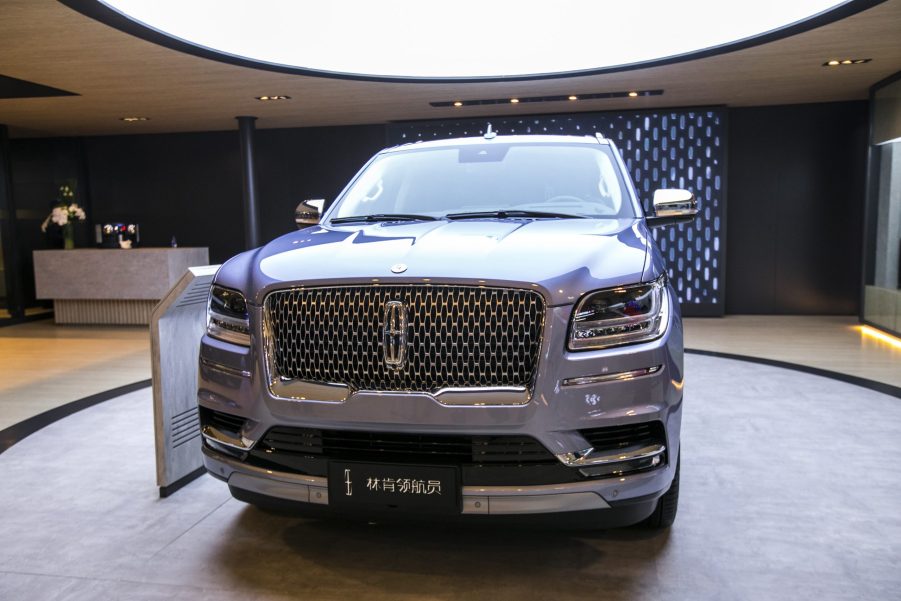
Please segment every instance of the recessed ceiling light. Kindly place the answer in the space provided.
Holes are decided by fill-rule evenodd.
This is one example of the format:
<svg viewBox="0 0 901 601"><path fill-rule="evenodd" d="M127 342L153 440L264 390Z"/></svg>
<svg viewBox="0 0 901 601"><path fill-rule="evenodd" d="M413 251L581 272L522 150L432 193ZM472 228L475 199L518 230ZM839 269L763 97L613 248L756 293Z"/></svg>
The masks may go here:
<svg viewBox="0 0 901 601"><path fill-rule="evenodd" d="M842 66L846 65L861 64L870 62L872 59L868 58L860 59L862 58L852 59L847 58L843 59L831 59L823 64L822 66L829 67Z"/></svg>
<svg viewBox="0 0 901 601"><path fill-rule="evenodd" d="M578 96L573 95L536 96L512 98L498 98L478 99L430 101L430 106L438 108L469 106L478 106L525 103L552 102L585 101L592 100L625 98L631 96L653 97L663 95L664 91L660 89L655 90L619 91L613 91L579 94Z"/></svg>
<svg viewBox="0 0 901 601"><path fill-rule="evenodd" d="M127 116L129 117L124 117L120 118L121 121L128 122L149 121L149 117L137 116Z"/></svg>
<svg viewBox="0 0 901 601"><path fill-rule="evenodd" d="M636 97L639 95L638 92L634 91L630 91L628 94L629 97Z"/></svg>
<svg viewBox="0 0 901 601"><path fill-rule="evenodd" d="M290 96L282 95L269 95L265 96L254 97L258 100L263 101L270 101L287 100L291 98Z"/></svg>

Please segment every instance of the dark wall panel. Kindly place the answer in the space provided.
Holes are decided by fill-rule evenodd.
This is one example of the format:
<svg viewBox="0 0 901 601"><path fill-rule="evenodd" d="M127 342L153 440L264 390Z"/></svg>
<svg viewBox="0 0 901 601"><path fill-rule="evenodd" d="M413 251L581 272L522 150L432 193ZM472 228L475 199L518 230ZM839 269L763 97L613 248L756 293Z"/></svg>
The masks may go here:
<svg viewBox="0 0 901 601"><path fill-rule="evenodd" d="M209 246L211 262L220 262L244 250L243 217L238 136L236 132L94 137L85 141L94 213L88 217L95 222L117 221L140 222L143 246L167 246L174 235L181 246ZM302 198L319 197L333 199L347 181L372 154L384 146L384 126L258 130L255 137L262 240L267 241L294 228L293 211Z"/></svg>
<svg viewBox="0 0 901 601"><path fill-rule="evenodd" d="M26 307L35 306L35 292L32 250L62 247L61 231L52 229L46 234L42 233L40 227L57 202L59 186L72 182L78 182L76 201L84 205L85 189L83 182L83 165L80 157L81 141L76 138L58 138L10 140L12 196L15 207L15 218L18 270L22 300ZM87 243L87 228L82 224L76 224L76 242L82 244Z"/></svg>
<svg viewBox="0 0 901 601"><path fill-rule="evenodd" d="M293 220L294 210L301 200L309 198L325 198L330 204L346 184L370 157L385 146L385 127L380 125L261 130L256 132L258 192L261 204L261 218L262 240L267 241L296 229Z"/></svg>
<svg viewBox="0 0 901 601"><path fill-rule="evenodd" d="M726 299L726 313L791 314L856 314L859 300L867 120L867 104L863 102L734 109L730 110L729 181Z"/></svg>
<svg viewBox="0 0 901 601"><path fill-rule="evenodd" d="M852 314L857 312L860 276L867 111L866 102L728 109L727 219L725 309L727 313ZM140 222L145 246L168 245L174 234L180 245L210 246L212 261L222 261L243 249L240 164L237 131L188 134L144 135L11 141L13 195L19 210L17 227L24 265L26 294L32 295L30 251L58 243L41 235L38 227L55 200L57 187L68 179L78 179L91 223L118 220ZM361 165L387 142L385 125L269 130L257 131L257 165L264 241L293 229L293 209L302 198L323 197L331 201ZM82 229L78 245L91 245L89 226Z"/></svg>
<svg viewBox="0 0 901 601"><path fill-rule="evenodd" d="M241 194L241 176L236 132L210 132L211 133L95 137L86 139L86 152L91 187L92 213L89 218L93 222L123 221L140 223L142 246L168 246L174 235L180 246L209 246L211 260L216 262L224 260L242 249L243 237Z"/></svg>

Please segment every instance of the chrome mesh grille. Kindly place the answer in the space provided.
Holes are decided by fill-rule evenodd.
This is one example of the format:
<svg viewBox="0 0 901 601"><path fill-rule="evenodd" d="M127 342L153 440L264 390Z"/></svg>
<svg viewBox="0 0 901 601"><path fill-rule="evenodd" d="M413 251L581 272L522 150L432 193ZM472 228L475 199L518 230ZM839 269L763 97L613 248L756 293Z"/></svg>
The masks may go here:
<svg viewBox="0 0 901 601"><path fill-rule="evenodd" d="M545 307L542 295L530 290L434 285L396 285L295 289L273 292L267 298L264 311L272 337L270 351L275 376L324 383L340 383L362 390L401 390L433 392L445 388L504 386L530 387L538 357ZM403 301L407 314L405 363L399 370L385 364L384 348L385 306L390 301Z"/></svg>

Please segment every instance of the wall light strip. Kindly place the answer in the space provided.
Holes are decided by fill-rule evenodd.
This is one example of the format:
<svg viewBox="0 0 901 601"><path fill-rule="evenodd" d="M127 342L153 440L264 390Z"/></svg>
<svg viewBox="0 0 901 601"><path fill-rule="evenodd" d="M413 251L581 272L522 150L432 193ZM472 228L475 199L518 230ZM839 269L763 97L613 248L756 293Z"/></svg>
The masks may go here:
<svg viewBox="0 0 901 601"><path fill-rule="evenodd" d="M822 66L827 67L832 67L862 64L866 63L871 62L872 59L868 58L864 59L832 59L828 61L823 63Z"/></svg>
<svg viewBox="0 0 901 601"><path fill-rule="evenodd" d="M898 338L880 330L867 325L859 326L860 333L866 337L873 338L886 343L896 348L901 349L901 339Z"/></svg>
<svg viewBox="0 0 901 601"><path fill-rule="evenodd" d="M132 122L149 121L150 119L149 117L137 116L128 116L126 117L121 117L119 120L126 122Z"/></svg>
<svg viewBox="0 0 901 601"><path fill-rule="evenodd" d="M446 107L456 107L513 104L571 101L578 101L598 99L625 98L660 96L664 94L664 89L654 90L632 90L583 94L527 97L512 97L488 99L433 101L429 105L437 108Z"/></svg>
<svg viewBox="0 0 901 601"><path fill-rule="evenodd" d="M284 95L265 95L254 98L260 101L271 101L288 100L292 97Z"/></svg>

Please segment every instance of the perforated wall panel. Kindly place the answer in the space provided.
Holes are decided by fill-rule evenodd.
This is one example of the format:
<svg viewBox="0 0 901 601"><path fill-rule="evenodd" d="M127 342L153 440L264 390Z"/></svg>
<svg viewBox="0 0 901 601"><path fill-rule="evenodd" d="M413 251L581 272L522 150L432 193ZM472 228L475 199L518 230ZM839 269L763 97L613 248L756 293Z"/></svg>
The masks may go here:
<svg viewBox="0 0 901 601"><path fill-rule="evenodd" d="M498 134L544 134L593 135L598 132L614 141L623 156L646 212L650 212L653 192L657 188L684 188L692 191L699 200L700 216L693 223L656 229L653 234L668 263L669 272L686 315L722 315L724 309L725 189L726 111L718 109L639 111L534 116L525 118L491 118L468 120L449 120L390 124L388 128L389 145L426 140L483 135L488 121Z"/></svg>

